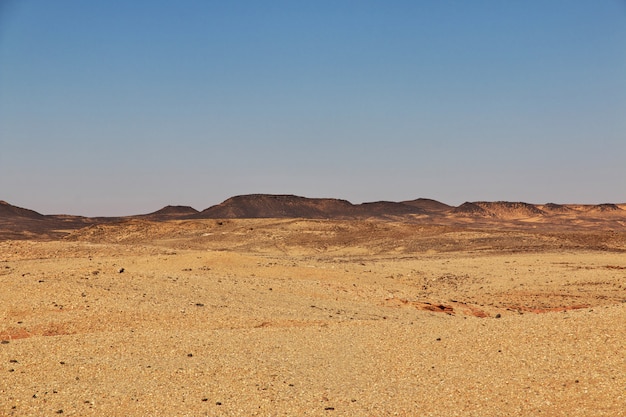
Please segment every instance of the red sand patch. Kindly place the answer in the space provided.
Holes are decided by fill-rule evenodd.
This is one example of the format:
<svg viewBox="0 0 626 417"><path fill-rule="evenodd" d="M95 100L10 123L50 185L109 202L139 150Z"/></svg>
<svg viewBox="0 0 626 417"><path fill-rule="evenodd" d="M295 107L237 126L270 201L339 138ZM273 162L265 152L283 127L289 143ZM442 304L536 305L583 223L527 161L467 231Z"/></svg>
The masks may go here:
<svg viewBox="0 0 626 417"><path fill-rule="evenodd" d="M32 336L32 334L22 329L18 329L10 328L0 332L0 340L12 340L28 338Z"/></svg>
<svg viewBox="0 0 626 417"><path fill-rule="evenodd" d="M60 325L50 325L45 327L41 326L36 328L32 331L28 331L24 329L18 328L9 328L5 330L0 331L0 340L14 340L23 339L35 336L56 336L73 334L66 330L64 326Z"/></svg>

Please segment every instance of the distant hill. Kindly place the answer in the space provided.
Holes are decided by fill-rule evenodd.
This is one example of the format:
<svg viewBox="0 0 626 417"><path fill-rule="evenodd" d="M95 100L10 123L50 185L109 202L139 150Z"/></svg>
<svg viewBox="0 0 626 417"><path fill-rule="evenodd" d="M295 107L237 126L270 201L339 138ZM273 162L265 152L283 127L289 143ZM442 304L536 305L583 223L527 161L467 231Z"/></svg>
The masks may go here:
<svg viewBox="0 0 626 417"><path fill-rule="evenodd" d="M345 219L358 218L400 216L412 214L423 214L424 210L407 204L385 201L371 202L355 205L345 200L325 198L309 198L292 195L251 194L232 197L217 205L206 209L194 216L194 218L301 218L320 219L325 218Z"/></svg>
<svg viewBox="0 0 626 417"><path fill-rule="evenodd" d="M178 218L182 218L195 215L199 213L199 211L189 206L183 206L179 205L171 206L173 205L168 205L154 212L147 214L137 216L133 216L147 219L152 220L166 220Z"/></svg>
<svg viewBox="0 0 626 417"><path fill-rule="evenodd" d="M17 217L33 219L44 219L46 215L43 215L35 211L11 205L5 201L0 200L0 216L5 218L12 217Z"/></svg>
<svg viewBox="0 0 626 417"><path fill-rule="evenodd" d="M473 203L485 210L493 216L499 218L508 218L531 217L544 215L546 213L532 204L521 202L509 202L505 201L487 202L482 201Z"/></svg>
<svg viewBox="0 0 626 417"><path fill-rule="evenodd" d="M346 200L323 198L308 198L292 195L249 194L232 197L217 205L208 208L192 217L197 218L315 218L344 217L348 212L351 216L354 211L354 206Z"/></svg>
<svg viewBox="0 0 626 417"><path fill-rule="evenodd" d="M558 204L552 203L548 203L541 206L542 210L546 212L557 213L564 213L571 212L573 209L565 205Z"/></svg>
<svg viewBox="0 0 626 417"><path fill-rule="evenodd" d="M618 205L609 203L604 203L606 204L601 204L590 207L590 211L603 212L607 212L622 211L622 210Z"/></svg>
<svg viewBox="0 0 626 417"><path fill-rule="evenodd" d="M65 236L72 231L83 227L139 220L146 222L158 222L172 220L199 219L291 218L348 220L363 219L377 219L447 225L465 225L473 223L526 227L531 222L536 226L559 228L566 227L603 227L619 230L626 228L626 204L569 204L563 205L552 203L537 205L522 202L488 201L466 202L456 208L432 199L420 198L403 202L381 201L353 204L346 200L330 198L309 198L293 195L250 194L232 197L200 212L191 207L169 205L149 214L120 217L87 217L67 215L44 215L32 210L11 205L5 201L0 201L0 239L55 239Z"/></svg>
<svg viewBox="0 0 626 417"><path fill-rule="evenodd" d="M410 206L416 207L427 212L445 212L450 210L454 208L454 207L443 203L436 200L424 198L419 198L414 200L404 201L401 203Z"/></svg>
<svg viewBox="0 0 626 417"><path fill-rule="evenodd" d="M492 214L482 207L474 203L470 202L466 202L461 205L452 209L451 212L453 214L463 215L478 216L492 216Z"/></svg>

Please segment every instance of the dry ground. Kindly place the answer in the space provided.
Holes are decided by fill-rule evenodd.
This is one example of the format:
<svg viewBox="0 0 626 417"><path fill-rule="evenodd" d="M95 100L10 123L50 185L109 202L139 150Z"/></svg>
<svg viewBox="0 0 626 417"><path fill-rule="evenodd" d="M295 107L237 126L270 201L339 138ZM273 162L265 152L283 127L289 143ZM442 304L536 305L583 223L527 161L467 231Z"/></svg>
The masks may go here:
<svg viewBox="0 0 626 417"><path fill-rule="evenodd" d="M59 240L1 240L0 246L0 416L92 415L97 416L250 416L254 415L373 416L626 416L626 233L622 230L537 228L498 229L488 225L442 226L370 221L265 220L132 221L80 229Z"/></svg>

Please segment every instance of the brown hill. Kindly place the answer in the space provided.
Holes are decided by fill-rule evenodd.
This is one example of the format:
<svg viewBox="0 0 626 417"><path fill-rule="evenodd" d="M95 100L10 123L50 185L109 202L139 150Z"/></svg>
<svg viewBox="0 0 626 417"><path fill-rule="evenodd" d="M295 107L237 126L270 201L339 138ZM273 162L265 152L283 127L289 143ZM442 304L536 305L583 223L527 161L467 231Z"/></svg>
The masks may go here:
<svg viewBox="0 0 626 417"><path fill-rule="evenodd" d="M153 220L170 220L180 218L180 219L195 215L199 213L199 211L189 206L185 206L177 205L176 206L168 205L157 211L148 214L136 216L133 217L138 217Z"/></svg>
<svg viewBox="0 0 626 417"><path fill-rule="evenodd" d="M495 217L505 219L510 218L533 217L544 215L546 213L532 204L521 202L509 202L505 201L489 202L480 201L482 202L475 202L476 205L482 208Z"/></svg>
<svg viewBox="0 0 626 417"><path fill-rule="evenodd" d="M35 211L11 205L7 201L0 200L0 217L8 218L13 217L17 217L35 219L42 219L46 216Z"/></svg>
<svg viewBox="0 0 626 417"><path fill-rule="evenodd" d="M418 199L407 201L403 201L402 204L403 204L418 208L426 212L445 212L449 211L454 208L449 205L440 202L436 200L424 198L418 198Z"/></svg>
<svg viewBox="0 0 626 417"><path fill-rule="evenodd" d="M0 239L16 239L31 238L35 237L40 238L53 238L64 235L67 231L82 227L93 220L78 216L58 215L44 215L32 210L14 206L4 201L0 201Z"/></svg>
<svg viewBox="0 0 626 417"><path fill-rule="evenodd" d="M354 210L354 214L358 217L378 217L401 216L415 214L425 214L426 211L418 207L403 203L384 201L380 201L376 202L368 202L353 206Z"/></svg>
<svg viewBox="0 0 626 417"><path fill-rule="evenodd" d="M599 204L591 207L589 211L600 212L609 212L622 211L622 210L618 205L609 203L605 203L603 204Z"/></svg>
<svg viewBox="0 0 626 417"><path fill-rule="evenodd" d="M399 216L413 214L421 214L425 212L419 208L401 203L384 201L365 203L355 205L345 200L326 198L309 198L292 195L251 194L232 197L217 205L209 208L191 217L196 218L307 218L312 219L327 218L344 219L370 217L378 217Z"/></svg>
<svg viewBox="0 0 626 417"><path fill-rule="evenodd" d="M572 211L573 209L565 205L563 205L552 203L548 203L541 206L541 210L545 212L554 213L567 213Z"/></svg>
<svg viewBox="0 0 626 417"><path fill-rule="evenodd" d="M482 207L474 203L470 202L466 202L461 205L452 209L451 212L453 214L463 215L478 216L491 216L493 215Z"/></svg>
<svg viewBox="0 0 626 417"><path fill-rule="evenodd" d="M354 206L346 200L323 198L308 198L292 195L251 194L232 197L219 204L206 209L191 217L198 218L317 218L340 217L353 214Z"/></svg>

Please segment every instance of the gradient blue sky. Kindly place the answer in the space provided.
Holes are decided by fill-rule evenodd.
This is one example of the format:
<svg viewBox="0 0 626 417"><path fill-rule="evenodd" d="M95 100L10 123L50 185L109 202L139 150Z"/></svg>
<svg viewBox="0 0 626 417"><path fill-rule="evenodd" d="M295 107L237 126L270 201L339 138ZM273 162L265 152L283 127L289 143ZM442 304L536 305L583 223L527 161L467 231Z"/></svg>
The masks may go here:
<svg viewBox="0 0 626 417"><path fill-rule="evenodd" d="M457 1L256 1L0 0L0 199L48 214L121 215L151 212L167 204L181 204L203 209L234 195L252 193L291 193L305 196L345 198L353 202L433 198L454 205L477 200L576 203L626 202L626 2L617 0Z"/></svg>

